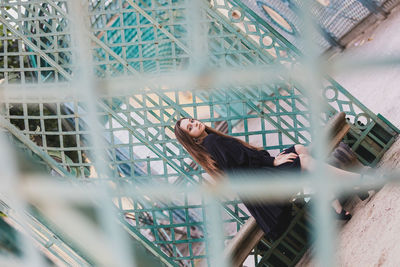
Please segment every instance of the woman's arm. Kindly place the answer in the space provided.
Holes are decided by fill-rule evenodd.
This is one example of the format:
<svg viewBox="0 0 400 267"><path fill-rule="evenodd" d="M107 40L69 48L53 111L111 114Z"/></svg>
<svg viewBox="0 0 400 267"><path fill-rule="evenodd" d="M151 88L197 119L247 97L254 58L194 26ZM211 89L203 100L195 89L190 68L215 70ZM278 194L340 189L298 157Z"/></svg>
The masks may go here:
<svg viewBox="0 0 400 267"><path fill-rule="evenodd" d="M274 158L273 164L274 166L278 166L285 163L290 162L292 162L299 156L295 153L282 154L284 153L282 152Z"/></svg>
<svg viewBox="0 0 400 267"><path fill-rule="evenodd" d="M275 167L274 162L275 158L270 156L268 152L264 150L255 150L247 147L235 139L218 136L215 140L214 145L214 152L217 161L219 165L224 166L229 169L236 168L257 168L265 166Z"/></svg>

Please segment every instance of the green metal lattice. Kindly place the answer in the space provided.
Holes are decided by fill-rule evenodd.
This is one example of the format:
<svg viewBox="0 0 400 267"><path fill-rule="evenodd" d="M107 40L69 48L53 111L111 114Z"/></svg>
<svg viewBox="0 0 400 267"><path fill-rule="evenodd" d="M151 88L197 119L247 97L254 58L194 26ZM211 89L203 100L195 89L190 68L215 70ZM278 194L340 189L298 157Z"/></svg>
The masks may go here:
<svg viewBox="0 0 400 267"><path fill-rule="evenodd" d="M274 82L243 85L228 84L223 87L202 89L163 86L162 82L150 82L138 90L113 94L113 87L121 78L126 79L125 88L139 76L146 73L154 81L158 75L183 71L196 65L193 58L196 48L192 41L190 20L186 17L188 6L187 2L166 0L152 1L114 1L89 1L88 20L91 26L89 35L95 75L98 79L100 100L97 104L99 117L103 127L102 138L105 144L110 177L101 177L102 181L110 181L120 185L163 182L184 185L204 182L203 171L195 166L188 155L175 140L172 128L176 119L185 116L197 118L214 127L226 127L227 133L263 147L275 153L295 143L311 143L309 100L296 82L279 77ZM90 178L96 181L98 172L94 163L86 104L78 98L68 94L50 95L52 89L68 92L74 85L74 47L68 1L42 1L10 1L0 3L2 30L0 37L3 60L0 67L4 86L18 94L6 96L3 100L3 116L25 136L16 137L25 144L29 138L42 158L49 154L55 161L46 161L58 173L70 173L82 179ZM206 77L204 83L207 88L208 69L213 70L228 68L261 68L273 64L288 69L294 67L301 56L300 52L253 12L239 1L215 1L200 1L199 17L201 32L206 33L205 52L206 64L199 67ZM133 235L169 264L194 266L198 262L206 260L209 252L205 229L206 216L203 199L193 199L189 194L181 194L171 203L145 199L137 200L129 196L116 198L114 203L120 215L119 219ZM328 77L324 82L321 97L325 98L330 107L322 120L326 120L337 111L345 111L352 126L347 141L365 165L375 165L394 141L396 130L370 111L335 81ZM238 199L224 202L224 226L239 230L249 216ZM32 94L31 98L21 99L17 91L22 88L32 92L45 88L49 89L45 97ZM226 234L227 240L234 235L234 231ZM6 124L7 129L14 134L11 126Z"/></svg>

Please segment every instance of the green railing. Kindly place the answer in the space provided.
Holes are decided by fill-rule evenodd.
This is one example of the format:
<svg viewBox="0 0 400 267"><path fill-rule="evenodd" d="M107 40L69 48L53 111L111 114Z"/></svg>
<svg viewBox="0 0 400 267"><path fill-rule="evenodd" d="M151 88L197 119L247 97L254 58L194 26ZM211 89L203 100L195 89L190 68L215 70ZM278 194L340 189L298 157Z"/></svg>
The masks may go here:
<svg viewBox="0 0 400 267"><path fill-rule="evenodd" d="M47 0L10 3L0 3L2 30L0 35L1 49L0 74L7 92L2 101L3 117L19 129L6 128L38 155L54 172L73 175L80 179L106 183L114 182L120 185L137 185L162 182L180 185L204 183L204 171L196 166L174 137L173 126L176 119L186 116L195 117L214 127L226 122L228 133L275 153L295 143L311 143L311 130L309 101L300 85L279 76L273 81L242 84L229 84L229 77L225 77L225 86L212 86L212 71L257 69L273 66L289 71L302 55L294 46L244 4L237 0L211 1L199 1L198 19L200 27L198 31L206 36L203 41L204 65L197 62L191 31L193 27L186 13L193 14L185 1L89 1L87 18L91 25L88 36L96 81L96 90L101 100L96 102L99 120L102 126L101 140L106 144L107 168L110 177L98 178L98 171L94 161L95 148L91 141L89 110L82 99L73 95L75 68L75 47L71 24L72 16L68 1ZM168 265L192 266L208 261L209 247L207 240L204 200L193 198L190 194L182 193L169 203L147 198L137 199L130 196L120 196L114 200L120 221L131 235ZM353 128L346 140L364 164L374 166L393 142L398 132L390 123L370 111L334 80L328 77L324 81L321 95L329 106L323 120L327 119L338 111L345 111ZM223 202L225 234L226 239L232 238L249 216L238 199L234 198ZM180 86L178 82L166 79L169 73L183 79L185 75L196 75L191 88ZM148 78L142 86L137 87L143 74ZM196 82L207 89L195 88ZM30 96L22 98L23 93L17 90L22 90ZM34 93L44 89L44 95Z"/></svg>

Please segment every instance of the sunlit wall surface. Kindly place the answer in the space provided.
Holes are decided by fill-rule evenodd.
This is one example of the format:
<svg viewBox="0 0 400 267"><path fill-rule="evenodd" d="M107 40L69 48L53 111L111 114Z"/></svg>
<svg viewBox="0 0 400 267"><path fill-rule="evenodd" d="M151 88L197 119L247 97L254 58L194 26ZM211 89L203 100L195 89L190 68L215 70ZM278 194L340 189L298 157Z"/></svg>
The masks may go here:
<svg viewBox="0 0 400 267"><path fill-rule="evenodd" d="M81 1L0 1L0 69L2 149L0 156L3 172L0 193L2 220L6 245L0 259L3 263L36 266L57 265L158 266L230 266L222 256L224 247L250 216L233 191L228 185L216 187L210 177L197 165L177 142L173 133L174 122L181 117L194 117L219 130L266 149L275 155L281 150L295 144L315 144L317 158L327 151L321 128L335 113L343 111L351 128L344 140L353 150L362 164L374 167L394 141L398 131L387 120L373 113L327 74L320 54L328 47L317 28L324 24L315 17L316 4L336 9L358 1L305 2L301 5L291 1L281 1L287 6L296 4L295 20L285 20L286 13L274 12L261 1L214 0L210 1L151 0ZM301 191L302 183L300 179L290 187L289 180L275 179L279 183L264 185L266 192L281 192L277 197L286 198ZM280 254L277 244L264 240L262 246L252 252L255 264L267 264L271 256ZM293 255L279 256L278 262L293 266L309 246L306 236L301 236ZM331 225L324 212L316 213L321 222L314 233L328 232L315 241L329 243ZM329 176L323 175L332 186L323 187L320 204L326 204L335 184ZM282 24L276 25L256 9L261 8ZM329 257L332 246L321 247L320 257ZM262 192L256 181L246 190ZM318 176L318 172L304 179L307 184ZM311 226L305 226L304 235L309 235ZM289 35L292 29L295 34L287 39L279 34ZM332 18L329 28L336 23Z"/></svg>

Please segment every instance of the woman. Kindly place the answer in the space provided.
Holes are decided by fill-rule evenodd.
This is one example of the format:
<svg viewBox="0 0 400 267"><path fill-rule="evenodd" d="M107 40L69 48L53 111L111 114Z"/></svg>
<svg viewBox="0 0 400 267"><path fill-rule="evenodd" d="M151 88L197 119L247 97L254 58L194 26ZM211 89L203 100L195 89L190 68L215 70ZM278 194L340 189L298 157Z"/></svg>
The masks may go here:
<svg viewBox="0 0 400 267"><path fill-rule="evenodd" d="M285 170L311 170L312 160L308 153L307 149L302 145L295 145L285 150L276 157L271 157L269 153L263 149L254 147L247 143L239 139L224 134L212 128L197 120L189 118L183 118L176 122L174 130L177 139L194 159L198 163L213 177L218 177L227 172L234 172L238 170L244 170L259 169L270 173ZM247 202L243 202L256 221L270 239L277 239L286 229L290 222L291 218L292 205L288 202L285 204L278 204ZM342 208L339 202L336 199L333 204L339 219L348 220L352 217L350 214ZM343 171L330 166L337 173L341 174Z"/></svg>

